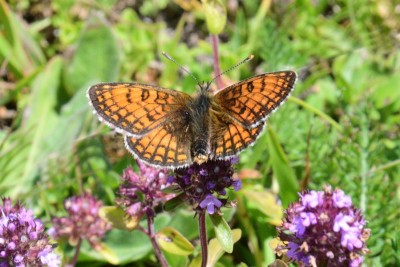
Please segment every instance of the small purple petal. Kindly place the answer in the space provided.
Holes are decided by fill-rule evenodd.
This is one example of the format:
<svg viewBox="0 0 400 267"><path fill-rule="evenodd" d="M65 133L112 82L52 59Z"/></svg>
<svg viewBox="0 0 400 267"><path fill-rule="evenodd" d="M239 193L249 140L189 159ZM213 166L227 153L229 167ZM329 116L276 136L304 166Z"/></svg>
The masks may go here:
<svg viewBox="0 0 400 267"><path fill-rule="evenodd" d="M167 183L171 184L175 182L176 179L175 176L171 175L169 177L168 175L167 182Z"/></svg>
<svg viewBox="0 0 400 267"><path fill-rule="evenodd" d="M350 267L357 267L361 266L361 265L363 261L363 257L358 255L353 259L352 259L350 263Z"/></svg>
<svg viewBox="0 0 400 267"><path fill-rule="evenodd" d="M215 207L219 207L218 208L222 206L222 202L215 197L216 196L211 195L207 195L204 199L204 200L200 202L199 206L203 209L206 207L209 214L214 214L215 210Z"/></svg>
<svg viewBox="0 0 400 267"><path fill-rule="evenodd" d="M360 239L360 234L361 236L360 230L355 227L351 227L348 231L342 233L341 244L344 247L351 251L355 249L353 248L360 248L363 246L363 242Z"/></svg>
<svg viewBox="0 0 400 267"><path fill-rule="evenodd" d="M14 263L21 263L23 261L24 257L21 255L19 254L15 256L14 259Z"/></svg>
<svg viewBox="0 0 400 267"><path fill-rule="evenodd" d="M15 243L11 241L8 245L7 248L10 250L14 250L16 248L16 244Z"/></svg>
<svg viewBox="0 0 400 267"><path fill-rule="evenodd" d="M352 203L350 196L345 195L345 193L341 190L335 190L332 197L334 205L339 208L348 207L349 207L353 204Z"/></svg>
<svg viewBox="0 0 400 267"><path fill-rule="evenodd" d="M303 226L307 227L313 224L316 224L317 222L317 218L315 214L310 212L302 212L300 215L303 221L302 222Z"/></svg>
<svg viewBox="0 0 400 267"><path fill-rule="evenodd" d="M201 174L199 175L206 176L208 175L208 171L206 169L202 169L198 172Z"/></svg>
<svg viewBox="0 0 400 267"><path fill-rule="evenodd" d="M126 209L126 213L134 217L139 216L143 214L143 207L141 202L137 202L133 204Z"/></svg>
<svg viewBox="0 0 400 267"><path fill-rule="evenodd" d="M317 192L313 190L309 193L302 196L301 195L302 203L305 207L307 207L314 208L321 205L323 202L323 192Z"/></svg>
<svg viewBox="0 0 400 267"><path fill-rule="evenodd" d="M351 228L350 227L348 223L353 222L353 217L348 215L344 215L343 213L338 213L340 214L337 214L334 220L334 224L333 229L335 232L339 232L340 230L347 231Z"/></svg>
<svg viewBox="0 0 400 267"><path fill-rule="evenodd" d="M207 212L210 214L214 214L215 210L214 205L208 205L207 208Z"/></svg>
<svg viewBox="0 0 400 267"><path fill-rule="evenodd" d="M241 180L234 180L232 184L234 188L234 191L238 191L242 188L242 184Z"/></svg>
<svg viewBox="0 0 400 267"><path fill-rule="evenodd" d="M304 234L305 230L305 226L303 225L303 221L300 217L296 217L290 225L289 223L289 231L290 231L300 237L301 236Z"/></svg>
<svg viewBox="0 0 400 267"><path fill-rule="evenodd" d="M210 190L214 189L215 187L215 182L211 181L208 181L206 184L207 189Z"/></svg>
<svg viewBox="0 0 400 267"><path fill-rule="evenodd" d="M7 229L8 227L8 231L9 230L12 232L14 232L16 228L15 224L13 223L9 223Z"/></svg>
<svg viewBox="0 0 400 267"><path fill-rule="evenodd" d="M237 164L239 161L239 157L233 157L232 159L231 157L230 163L233 164Z"/></svg>

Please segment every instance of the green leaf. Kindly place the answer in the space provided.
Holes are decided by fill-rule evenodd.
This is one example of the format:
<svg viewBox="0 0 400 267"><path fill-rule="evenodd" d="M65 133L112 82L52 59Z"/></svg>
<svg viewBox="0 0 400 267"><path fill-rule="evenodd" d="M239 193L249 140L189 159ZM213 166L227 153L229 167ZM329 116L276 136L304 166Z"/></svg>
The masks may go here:
<svg viewBox="0 0 400 267"><path fill-rule="evenodd" d="M268 222L274 225L280 225L283 214L282 210L282 206L277 203L275 194L267 191L260 191L262 192L251 190L242 190L241 193L246 197L248 201L253 204L252 206L267 216Z"/></svg>
<svg viewBox="0 0 400 267"><path fill-rule="evenodd" d="M10 136L4 145L4 151L13 150L13 153L4 154L4 157L0 157L0 166L4 172L0 186L1 190L3 187L10 188L9 194L12 196L30 190L30 185L32 186L34 180L39 173L39 170L43 169L48 162L49 147L46 145L51 131L58 120L58 116L55 110L57 103L57 93L59 89L61 72L63 61L61 57L54 57L47 65L43 72L38 75L34 80L31 86L31 93L28 100L27 110L29 110L26 123ZM18 180L20 186L15 186L15 180Z"/></svg>
<svg viewBox="0 0 400 267"><path fill-rule="evenodd" d="M225 251L229 253L232 253L233 249L233 241L231 228L222 216L217 214L212 214L214 215L210 215L211 220L214 226L214 230L216 235L216 237L220 243L220 244Z"/></svg>
<svg viewBox="0 0 400 267"><path fill-rule="evenodd" d="M108 233L104 242L106 246L110 248L116 256L120 264L136 261L143 259L148 256L149 253L151 253L152 249L151 243L147 235L139 231L134 231L130 232L119 230L113 230ZM94 250L91 246L88 245L88 242L83 242L82 247L81 253L79 258L79 262L92 261L95 259L99 261L104 261L105 256L102 254L100 254L98 250Z"/></svg>
<svg viewBox="0 0 400 267"><path fill-rule="evenodd" d="M193 245L179 232L175 229L171 227L165 227L157 233L156 237L158 243L162 249L172 254L179 255L189 255L193 253L194 249Z"/></svg>
<svg viewBox="0 0 400 267"><path fill-rule="evenodd" d="M273 131L271 127L268 127L267 136L268 144L268 151L270 152L271 158L270 157L272 167L274 174L278 181L280 188L280 195L284 208L291 202L295 201L297 198L297 193L299 190L299 186L296 178L295 173L291 166L290 166L286 155L278 140L277 134Z"/></svg>
<svg viewBox="0 0 400 267"><path fill-rule="evenodd" d="M98 243L100 244L96 244L96 250L110 263L114 265L116 265L120 263L118 257L112 249L105 244L103 243Z"/></svg>
<svg viewBox="0 0 400 267"><path fill-rule="evenodd" d="M0 59L2 58L6 60L13 73L16 77L20 78L33 72L37 67L45 62L45 58L38 44L32 37L26 28L26 24L17 16L12 12L4 0L0 0L0 25L2 25L2 35L0 35Z"/></svg>
<svg viewBox="0 0 400 267"><path fill-rule="evenodd" d="M65 69L64 78L66 88L68 93L72 95L79 90L99 82L115 82L118 75L120 63L118 52L117 42L111 29L103 17L99 15L93 15L89 20L73 54L72 58Z"/></svg>
<svg viewBox="0 0 400 267"><path fill-rule="evenodd" d="M212 267L216 265L218 261L224 253L225 251L222 247L220 242L215 238L214 238L209 242L208 247L208 252L207 267ZM235 243L241 238L242 232L240 229L233 229L232 232L232 237L233 243ZM197 267L201 266L201 254L199 254L191 263L188 267Z"/></svg>
<svg viewBox="0 0 400 267"><path fill-rule="evenodd" d="M103 219L107 221L112 224L113 228L116 228L121 230L130 231L134 230L138 225L141 219L137 217L135 218L130 217L132 216L128 216L122 208L115 206L105 206L100 208L99 212L99 216Z"/></svg>

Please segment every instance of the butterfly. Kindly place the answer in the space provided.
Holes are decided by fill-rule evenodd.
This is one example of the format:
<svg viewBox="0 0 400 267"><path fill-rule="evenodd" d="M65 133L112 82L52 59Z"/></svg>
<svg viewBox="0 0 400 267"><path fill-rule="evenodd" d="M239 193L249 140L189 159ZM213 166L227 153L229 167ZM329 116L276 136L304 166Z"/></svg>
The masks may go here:
<svg viewBox="0 0 400 267"><path fill-rule="evenodd" d="M194 163L200 164L210 159L228 159L234 156L255 142L265 126L267 117L285 101L293 89L297 77L294 71L281 71L257 75L227 87L215 93L210 91L210 83L204 84L199 84L200 90L192 96L182 92L151 85L136 83L101 83L90 87L87 94L91 105L101 121L124 135L126 148L137 158L154 167L173 169L187 166Z"/></svg>

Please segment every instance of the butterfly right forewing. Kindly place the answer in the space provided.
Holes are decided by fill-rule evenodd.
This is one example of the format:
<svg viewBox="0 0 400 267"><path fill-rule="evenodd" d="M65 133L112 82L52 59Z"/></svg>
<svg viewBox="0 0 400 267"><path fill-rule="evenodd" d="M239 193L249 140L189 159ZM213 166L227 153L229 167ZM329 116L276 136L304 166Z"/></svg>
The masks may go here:
<svg viewBox="0 0 400 267"><path fill-rule="evenodd" d="M281 72L267 73L255 76L221 90L215 96L216 102L221 106L221 110L227 114L233 119L247 128L250 127L250 128L254 127L265 120L271 112L278 108L287 98L293 89L296 79L296 73L292 71L283 71Z"/></svg>
<svg viewBox="0 0 400 267"><path fill-rule="evenodd" d="M223 89L216 94L214 98L215 102L211 113L212 119L210 140L212 153L215 158L223 158L230 157L238 153L254 143L262 131L265 125L265 121L269 114L279 107L287 98L292 90L296 79L296 74L291 71L282 71L284 72L267 73L255 76Z"/></svg>

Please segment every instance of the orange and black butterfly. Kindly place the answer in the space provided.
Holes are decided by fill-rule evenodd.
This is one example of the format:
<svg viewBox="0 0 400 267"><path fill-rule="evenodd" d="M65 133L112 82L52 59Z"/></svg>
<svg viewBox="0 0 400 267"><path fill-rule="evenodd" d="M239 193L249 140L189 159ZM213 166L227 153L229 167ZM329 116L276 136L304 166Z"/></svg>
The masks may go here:
<svg viewBox="0 0 400 267"><path fill-rule="evenodd" d="M285 101L293 89L296 79L296 74L292 71L283 71L279 72L266 73L252 77L213 93L210 90L210 83L199 85L200 89L193 97L185 93L155 86L136 83L103 83L95 85L89 88L88 95L90 102L101 121L124 135L127 149L136 157L152 166L172 169L187 166L195 162L200 164L210 159L226 159L234 156L254 142L263 130L267 117Z"/></svg>

